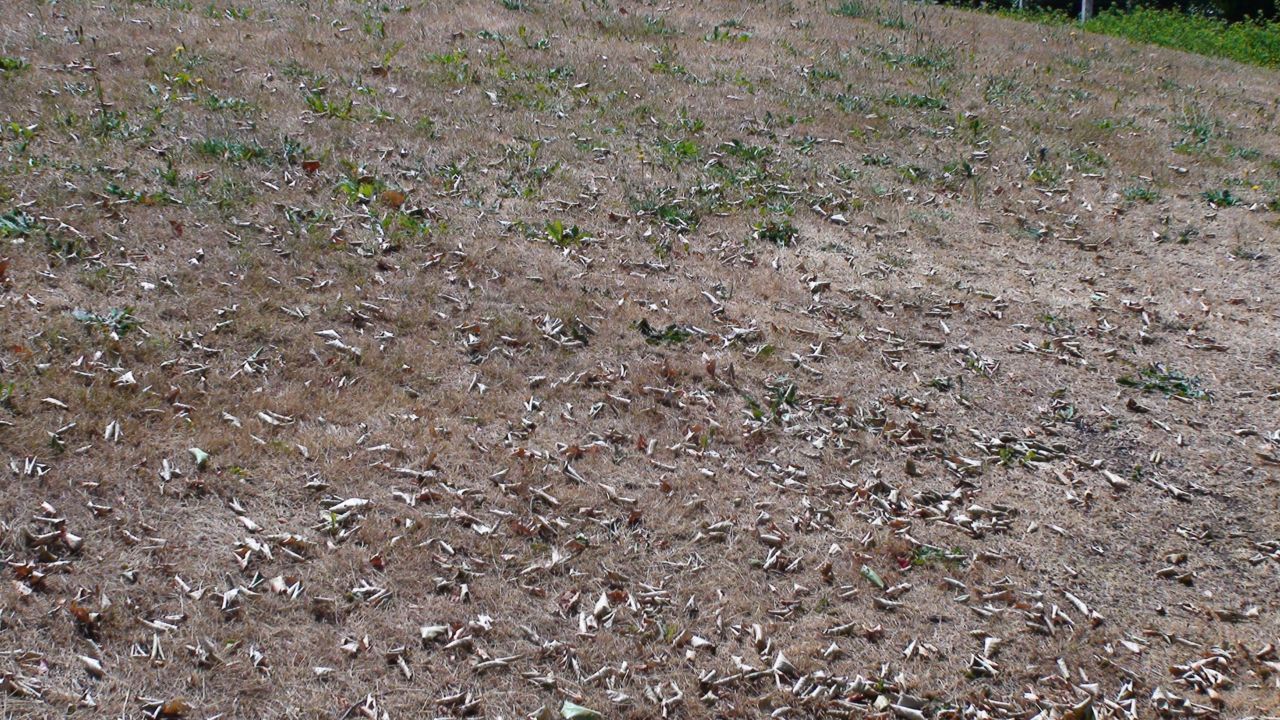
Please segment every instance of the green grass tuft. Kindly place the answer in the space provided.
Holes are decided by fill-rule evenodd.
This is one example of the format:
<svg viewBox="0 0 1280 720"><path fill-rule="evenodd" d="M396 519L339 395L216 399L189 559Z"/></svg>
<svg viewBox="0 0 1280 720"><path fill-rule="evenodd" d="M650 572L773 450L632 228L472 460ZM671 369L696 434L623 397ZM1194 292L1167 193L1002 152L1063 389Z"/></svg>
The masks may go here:
<svg viewBox="0 0 1280 720"><path fill-rule="evenodd" d="M843 17L856 18L866 17L871 14L863 4L857 0L843 0L840 4L830 9L830 12L834 15Z"/></svg>

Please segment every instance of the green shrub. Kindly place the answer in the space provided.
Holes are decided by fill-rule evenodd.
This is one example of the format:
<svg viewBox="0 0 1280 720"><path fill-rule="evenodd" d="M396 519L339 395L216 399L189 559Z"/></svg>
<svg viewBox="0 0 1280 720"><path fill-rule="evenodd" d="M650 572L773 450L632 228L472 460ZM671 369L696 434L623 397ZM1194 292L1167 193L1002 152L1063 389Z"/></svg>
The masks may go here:
<svg viewBox="0 0 1280 720"><path fill-rule="evenodd" d="M1232 23L1219 19L1167 9L1137 8L1128 11L1110 9L1099 14L1084 24L1085 30L1163 46L1207 56L1221 57L1245 63L1280 68L1280 21L1250 20ZM1001 15L1042 24L1065 24L1074 22L1074 16L1053 9L1031 8L1023 11L1008 9L997 11Z"/></svg>
<svg viewBox="0 0 1280 720"><path fill-rule="evenodd" d="M1208 56L1222 57L1246 63L1280 68L1280 21L1251 21L1228 23L1219 19L1187 14L1178 11L1140 8L1127 12L1107 10L1084 24L1086 30L1164 46Z"/></svg>

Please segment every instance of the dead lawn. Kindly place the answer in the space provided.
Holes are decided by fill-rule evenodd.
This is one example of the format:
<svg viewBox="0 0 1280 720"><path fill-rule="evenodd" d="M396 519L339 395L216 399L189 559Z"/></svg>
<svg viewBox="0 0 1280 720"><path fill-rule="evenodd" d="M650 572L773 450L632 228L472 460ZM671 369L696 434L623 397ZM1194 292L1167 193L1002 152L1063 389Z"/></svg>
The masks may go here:
<svg viewBox="0 0 1280 720"><path fill-rule="evenodd" d="M1280 242L1280 74L1227 62L932 7L846 3L374 2L27 2L13 3L0 36L0 251L0 551L0 708L6 717L593 717L747 717L1033 718L1242 717L1280 714L1280 308L1274 288Z"/></svg>

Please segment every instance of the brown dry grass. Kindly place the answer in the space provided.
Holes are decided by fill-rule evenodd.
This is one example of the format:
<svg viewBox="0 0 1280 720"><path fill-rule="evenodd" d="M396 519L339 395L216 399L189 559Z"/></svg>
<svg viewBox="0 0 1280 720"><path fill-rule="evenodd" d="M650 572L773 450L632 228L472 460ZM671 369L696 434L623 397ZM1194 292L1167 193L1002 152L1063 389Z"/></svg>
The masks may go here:
<svg viewBox="0 0 1280 720"><path fill-rule="evenodd" d="M1275 265L1280 167L1277 73L1091 36L927 7L869 6L866 18L834 16L825 4L465 3L107 2L14 4L0 32L0 53L30 64L0 77L0 213L8 213L0 276L0 452L5 462L0 539L9 574L0 593L0 707L7 716L518 717L571 700L612 717L904 716L953 717L1264 715L1278 710L1280 432ZM1116 384L1154 363L1198 378L1209 397L1183 400ZM128 308L136 322L112 327L72 316ZM789 247L752 230L770 220L799 234ZM1225 188L1242 202L1213 209L1201 193ZM351 497L370 501L341 518L326 509ZM638 327L685 330L653 345ZM361 356L326 343L329 330ZM424 642L420 626L449 628Z"/></svg>

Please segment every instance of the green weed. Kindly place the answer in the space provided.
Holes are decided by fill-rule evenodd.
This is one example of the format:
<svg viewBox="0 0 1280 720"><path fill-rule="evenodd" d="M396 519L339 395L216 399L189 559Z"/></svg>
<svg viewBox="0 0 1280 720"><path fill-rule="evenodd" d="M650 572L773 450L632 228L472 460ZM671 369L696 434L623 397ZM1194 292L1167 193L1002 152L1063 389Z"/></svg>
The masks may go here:
<svg viewBox="0 0 1280 720"><path fill-rule="evenodd" d="M1184 153L1200 152L1206 149L1209 144L1223 133L1222 124L1219 120L1198 106L1192 105L1183 108L1180 116L1174 126L1184 134L1183 138L1174 143L1173 148L1175 152Z"/></svg>
<svg viewBox="0 0 1280 720"><path fill-rule="evenodd" d="M337 190L348 198L350 202L360 204L368 204L385 188L385 184L375 177L357 171L349 174L338 181Z"/></svg>
<svg viewBox="0 0 1280 720"><path fill-rule="evenodd" d="M123 337L138 326L139 322L133 313L135 308L127 306L123 308L112 308L105 314L101 315L78 308L71 311L72 318L82 323L99 327L116 338Z"/></svg>
<svg viewBox="0 0 1280 720"><path fill-rule="evenodd" d="M649 344L656 345L664 344L669 345L681 344L693 336L691 332L677 324L671 324L660 330L651 326L647 319L642 319L636 324L637 329Z"/></svg>
<svg viewBox="0 0 1280 720"><path fill-rule="evenodd" d="M1201 382L1198 378L1190 377L1176 370L1170 370L1161 364L1157 363L1143 368L1135 375L1125 375L1116 379L1117 384L1147 392L1159 392L1167 396L1174 396L1191 399L1205 398L1208 394L1201 388Z"/></svg>
<svg viewBox="0 0 1280 720"><path fill-rule="evenodd" d="M758 240L769 242L784 247L793 246L798 241L799 232L789 220L784 218L771 218L754 225L752 237Z"/></svg>
<svg viewBox="0 0 1280 720"><path fill-rule="evenodd" d="M752 37L750 32L743 29L741 23L736 20L727 20L714 26L712 31L705 36L704 40L708 42L724 42L739 43L748 41Z"/></svg>
<svg viewBox="0 0 1280 720"><path fill-rule="evenodd" d="M0 72L7 73L15 73L23 71L29 67L29 63L21 58L0 55Z"/></svg>
<svg viewBox="0 0 1280 720"><path fill-rule="evenodd" d="M241 163L252 161L263 162L270 160L270 152L255 143L245 143L224 138L207 138L193 144L193 147L198 154L217 158L226 162Z"/></svg>
<svg viewBox="0 0 1280 720"><path fill-rule="evenodd" d="M544 229L544 236L554 245L561 248L580 246L584 240L589 239L589 235L576 225L567 226L559 219L547 222Z"/></svg>
<svg viewBox="0 0 1280 720"><path fill-rule="evenodd" d="M1128 187L1123 190L1122 195L1126 201L1133 202L1141 202L1148 203L1153 202L1159 199L1159 192L1150 187L1143 185L1137 185Z"/></svg>
<svg viewBox="0 0 1280 720"><path fill-rule="evenodd" d="M0 215L0 238L19 238L27 236L35 227L35 220L22 210L13 210Z"/></svg>
<svg viewBox="0 0 1280 720"><path fill-rule="evenodd" d="M683 198L674 197L672 189L663 189L651 196L639 200L633 203L634 208L641 214L655 218L663 225L678 232L686 232L691 231L697 227L700 219L699 214L689 201Z"/></svg>
<svg viewBox="0 0 1280 720"><path fill-rule="evenodd" d="M351 118L354 105L353 101L349 99L344 100L330 99L323 90L313 89L306 92L305 101L307 106L310 111L320 116L346 120Z"/></svg>
<svg viewBox="0 0 1280 720"><path fill-rule="evenodd" d="M1203 192L1202 197L1211 204L1216 207L1230 207L1240 203L1240 199L1233 195L1229 189L1216 189Z"/></svg>
<svg viewBox="0 0 1280 720"><path fill-rule="evenodd" d="M920 545L912 549L909 563L913 566L923 566L936 564L960 565L968 558L967 554L958 548L953 548L949 550L928 545Z"/></svg>
<svg viewBox="0 0 1280 720"><path fill-rule="evenodd" d="M908 108L942 110L946 109L946 103L942 100L928 95L914 94L889 94L882 99L887 105Z"/></svg>

